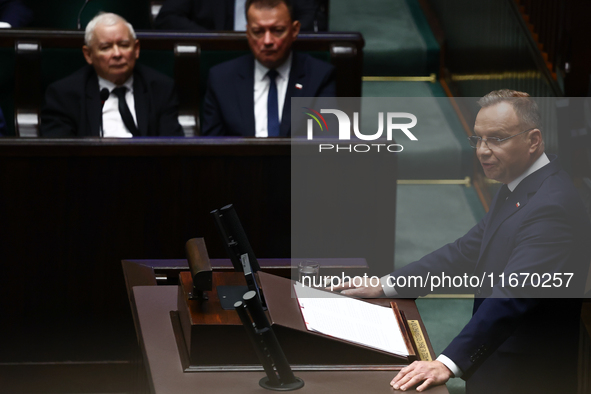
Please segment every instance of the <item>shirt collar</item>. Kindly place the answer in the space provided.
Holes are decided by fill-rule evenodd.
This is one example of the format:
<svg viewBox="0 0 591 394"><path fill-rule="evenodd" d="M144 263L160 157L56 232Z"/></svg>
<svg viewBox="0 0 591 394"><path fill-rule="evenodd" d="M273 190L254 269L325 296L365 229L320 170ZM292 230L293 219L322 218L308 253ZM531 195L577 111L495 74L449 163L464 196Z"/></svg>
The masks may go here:
<svg viewBox="0 0 591 394"><path fill-rule="evenodd" d="M278 73L278 77L280 77L287 80L290 72L292 60L292 51L284 63L280 66L275 69ZM263 65L257 60L255 58L255 82L259 82L263 80L266 76L269 69Z"/></svg>
<svg viewBox="0 0 591 394"><path fill-rule="evenodd" d="M103 89L103 88L107 88L110 92L117 87L118 87L118 85L116 85L112 82L105 79L99 76L98 75L99 87L99 91ZM129 90L129 91L133 93L133 82L134 78L132 74L124 84L119 86L124 86Z"/></svg>
<svg viewBox="0 0 591 394"><path fill-rule="evenodd" d="M520 182L528 176L550 163L550 161L545 153L544 152L525 172L515 179L509 183L507 185L510 191L513 192Z"/></svg>

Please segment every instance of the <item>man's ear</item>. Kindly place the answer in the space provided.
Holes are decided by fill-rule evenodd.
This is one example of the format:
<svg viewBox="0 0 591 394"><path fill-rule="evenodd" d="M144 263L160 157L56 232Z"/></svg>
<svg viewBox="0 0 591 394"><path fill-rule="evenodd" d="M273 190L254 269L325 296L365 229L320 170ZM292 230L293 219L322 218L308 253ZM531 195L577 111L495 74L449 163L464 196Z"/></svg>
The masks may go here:
<svg viewBox="0 0 591 394"><path fill-rule="evenodd" d="M87 61L88 64L92 64L91 54L91 50L88 46L84 45L82 48L82 51L86 61Z"/></svg>
<svg viewBox="0 0 591 394"><path fill-rule="evenodd" d="M135 59L137 59L139 58L140 50L140 44L139 40L136 39L134 45Z"/></svg>
<svg viewBox="0 0 591 394"><path fill-rule="evenodd" d="M528 133L528 137L530 141L530 152L534 152L538 150L543 143L543 140L540 129L535 128Z"/></svg>
<svg viewBox="0 0 591 394"><path fill-rule="evenodd" d="M293 29L293 38L295 39L298 35L300 31L301 24L298 20L294 21L292 25Z"/></svg>

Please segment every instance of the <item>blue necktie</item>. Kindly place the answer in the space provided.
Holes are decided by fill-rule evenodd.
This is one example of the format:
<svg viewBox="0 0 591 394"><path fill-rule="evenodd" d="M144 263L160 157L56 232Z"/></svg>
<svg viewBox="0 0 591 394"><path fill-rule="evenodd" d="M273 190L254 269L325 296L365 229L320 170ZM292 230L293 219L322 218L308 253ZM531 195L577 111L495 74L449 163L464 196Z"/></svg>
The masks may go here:
<svg viewBox="0 0 591 394"><path fill-rule="evenodd" d="M276 70L272 69L268 71L267 75L270 79L270 83L268 95L267 112L268 122L267 126L268 132L268 137L277 137L280 135L279 130L280 128L278 110L278 98L276 81L275 80L278 74Z"/></svg>

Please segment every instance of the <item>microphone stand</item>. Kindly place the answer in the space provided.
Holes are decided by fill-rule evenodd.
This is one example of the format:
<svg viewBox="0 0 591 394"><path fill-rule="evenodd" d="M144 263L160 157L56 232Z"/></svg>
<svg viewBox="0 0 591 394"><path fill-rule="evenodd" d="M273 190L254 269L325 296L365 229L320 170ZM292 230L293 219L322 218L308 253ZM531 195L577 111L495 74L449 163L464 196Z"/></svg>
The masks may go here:
<svg viewBox="0 0 591 394"><path fill-rule="evenodd" d="M84 9L89 2L91 0L85 0L85 1L78 14L77 21L77 30L81 30L81 15Z"/></svg>
<svg viewBox="0 0 591 394"><path fill-rule="evenodd" d="M243 295L243 301L239 301L234 304L235 309L239 316L255 349L255 352L259 359L267 376L263 378L259 381L259 385L266 389L278 391L289 391L296 390L304 386L304 381L294 375L274 332L264 312L259 299L255 291L249 291Z"/></svg>

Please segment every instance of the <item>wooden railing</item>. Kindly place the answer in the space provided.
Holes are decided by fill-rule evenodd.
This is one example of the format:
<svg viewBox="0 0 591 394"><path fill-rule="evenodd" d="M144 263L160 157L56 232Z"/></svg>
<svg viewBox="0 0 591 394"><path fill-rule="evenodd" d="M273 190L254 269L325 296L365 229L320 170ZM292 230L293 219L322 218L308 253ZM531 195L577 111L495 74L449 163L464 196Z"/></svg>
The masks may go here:
<svg viewBox="0 0 591 394"><path fill-rule="evenodd" d="M174 76L180 101L179 115L187 136L199 135L199 115L200 101L205 89L201 85L208 71L202 64L207 63L202 55L203 51L235 52L239 53L249 50L246 37L243 33L229 32L201 33L171 32L138 32L137 36L141 43L142 51L162 51L174 56ZM38 135L40 106L42 102L44 89L42 78L42 65L47 66L43 50L48 48L63 50L82 50L84 32L70 30L56 31L23 29L0 31L0 49L15 51L14 74L14 99L15 130L17 135L34 137ZM318 33L314 34L301 34L293 45L294 50L312 52L325 52L336 69L337 96L346 97L359 97L361 93L362 64L364 40L360 33ZM72 64L59 64L51 64L50 67L72 67ZM7 95L7 86L0 85Z"/></svg>
<svg viewBox="0 0 591 394"><path fill-rule="evenodd" d="M518 5L519 10L539 49L544 60L554 79L561 83L565 96L585 96L590 93L591 57L588 47L588 40L591 35L591 26L587 19L591 12L591 2L584 0L513 0Z"/></svg>

